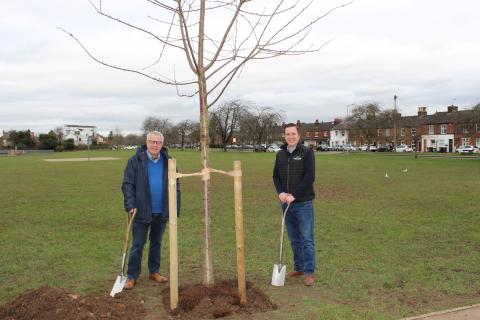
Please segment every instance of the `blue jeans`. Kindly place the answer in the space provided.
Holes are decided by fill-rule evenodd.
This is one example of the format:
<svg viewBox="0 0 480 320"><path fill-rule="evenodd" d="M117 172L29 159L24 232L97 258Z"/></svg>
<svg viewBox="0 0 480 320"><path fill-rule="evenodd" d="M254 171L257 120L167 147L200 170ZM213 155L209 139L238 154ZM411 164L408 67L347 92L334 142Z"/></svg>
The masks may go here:
<svg viewBox="0 0 480 320"><path fill-rule="evenodd" d="M312 200L308 201L294 202L291 204L286 216L285 221L293 253L294 261L294 271L302 271L306 274L314 274L315 270L315 254L314 231L314 217ZM286 204L283 205L283 211L286 207Z"/></svg>
<svg viewBox="0 0 480 320"><path fill-rule="evenodd" d="M161 249L161 245L162 237L168 222L168 219L159 215L153 215L151 223L146 223L134 221L132 229L132 243L129 258L127 275L129 279L137 279L141 272L141 266L143 251L149 229L150 229L149 239L150 243L148 259L148 268L150 273L159 272L160 267Z"/></svg>

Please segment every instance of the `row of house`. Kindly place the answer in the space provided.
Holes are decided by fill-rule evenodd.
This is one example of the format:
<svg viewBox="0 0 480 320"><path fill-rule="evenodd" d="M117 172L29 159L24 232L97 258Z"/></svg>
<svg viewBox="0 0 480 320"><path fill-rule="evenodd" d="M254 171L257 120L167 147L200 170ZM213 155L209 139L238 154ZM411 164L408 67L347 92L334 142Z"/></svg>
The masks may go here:
<svg viewBox="0 0 480 320"><path fill-rule="evenodd" d="M376 133L370 143L377 146L393 146L396 137L397 145L402 144L409 145L423 152L454 152L458 147L469 145L480 146L480 120L473 121L473 112L469 110L459 111L457 106L447 106L447 111L437 112L428 116L426 107L420 107L416 116L402 116L398 113L396 127L392 122L384 124L382 128L377 128ZM296 122L305 145L315 146L326 145L331 147L350 144L356 146L360 146L367 143L366 137L356 130L349 129L348 125L339 118L331 122L321 122L317 120L313 123ZM273 140L277 143L283 143L283 125L275 127Z"/></svg>
<svg viewBox="0 0 480 320"><path fill-rule="evenodd" d="M63 141L70 139L74 141L75 146L91 144L94 142L97 144L105 143L105 139L102 135L97 132L97 126L75 125L65 125L63 129ZM2 136L0 136L0 147L8 147L10 143L9 138L9 131L2 131ZM36 139L37 137L35 133L31 131L32 138Z"/></svg>

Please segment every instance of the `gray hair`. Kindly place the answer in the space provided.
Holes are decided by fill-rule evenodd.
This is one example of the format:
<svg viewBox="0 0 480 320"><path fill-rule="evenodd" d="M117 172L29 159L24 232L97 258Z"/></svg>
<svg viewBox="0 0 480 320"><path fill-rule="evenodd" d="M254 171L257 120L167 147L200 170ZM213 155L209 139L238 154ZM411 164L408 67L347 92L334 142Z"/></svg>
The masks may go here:
<svg viewBox="0 0 480 320"><path fill-rule="evenodd" d="M160 137L162 142L164 141L164 137L162 133L158 131L152 131L148 133L147 136L147 140L149 140L149 138L153 135Z"/></svg>

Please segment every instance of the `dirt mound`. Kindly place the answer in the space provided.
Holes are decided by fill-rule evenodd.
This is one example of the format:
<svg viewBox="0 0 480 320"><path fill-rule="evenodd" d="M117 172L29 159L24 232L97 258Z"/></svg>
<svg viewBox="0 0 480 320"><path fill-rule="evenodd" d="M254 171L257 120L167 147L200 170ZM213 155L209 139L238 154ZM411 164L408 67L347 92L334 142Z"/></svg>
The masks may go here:
<svg viewBox="0 0 480 320"><path fill-rule="evenodd" d="M73 294L65 289L55 288L48 286L44 286L34 290L25 292L9 303L0 306L0 320L30 320L34 319L39 320L43 319L56 320L110 319L143 319L146 313L146 311L141 303L126 295L120 294L113 298L107 295L91 295L81 296Z"/></svg>
<svg viewBox="0 0 480 320"><path fill-rule="evenodd" d="M170 312L175 318L183 319L209 319L220 318L235 314L249 314L267 311L278 308L264 293L257 289L252 287L251 283L247 282L247 304L243 306L240 305L240 300L238 294L237 280L227 280L216 284L212 287L206 287L200 284L179 288L179 301L178 308ZM165 310L170 310L170 295L169 288L162 291L164 306Z"/></svg>

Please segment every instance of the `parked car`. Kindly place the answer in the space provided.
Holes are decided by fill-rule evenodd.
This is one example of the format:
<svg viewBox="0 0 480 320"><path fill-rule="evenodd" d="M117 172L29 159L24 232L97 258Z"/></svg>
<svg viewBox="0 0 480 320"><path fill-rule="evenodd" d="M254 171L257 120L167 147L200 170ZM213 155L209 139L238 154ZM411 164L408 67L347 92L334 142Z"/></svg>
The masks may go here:
<svg viewBox="0 0 480 320"><path fill-rule="evenodd" d="M479 151L478 147L470 146L462 146L456 149L457 154L458 153L463 154L468 154L479 153Z"/></svg>
<svg viewBox="0 0 480 320"><path fill-rule="evenodd" d="M396 152L413 152L413 150L410 146L406 145L402 145L404 144L396 146L395 151Z"/></svg>
<svg viewBox="0 0 480 320"><path fill-rule="evenodd" d="M329 146L327 145L320 145L318 146L317 147L317 151L327 151L329 150Z"/></svg>
<svg viewBox="0 0 480 320"><path fill-rule="evenodd" d="M266 152L267 150L267 149L266 145L262 144L258 145L255 145L254 147L254 151L257 152Z"/></svg>
<svg viewBox="0 0 480 320"><path fill-rule="evenodd" d="M334 146L329 147L329 149L327 150L332 151L343 151L343 146L339 145Z"/></svg>
<svg viewBox="0 0 480 320"><path fill-rule="evenodd" d="M123 146L122 149L125 150L136 150L137 148L138 147L134 145L131 145L127 146Z"/></svg>
<svg viewBox="0 0 480 320"><path fill-rule="evenodd" d="M273 144L271 145L267 148L267 152L277 152L281 150L280 147L276 146L278 145Z"/></svg>
<svg viewBox="0 0 480 320"><path fill-rule="evenodd" d="M344 145L343 148L344 151L350 151L348 152L355 151L358 149L355 146L348 144L346 145Z"/></svg>
<svg viewBox="0 0 480 320"><path fill-rule="evenodd" d="M388 145L381 145L377 147L377 152L387 152L392 151L391 147Z"/></svg>
<svg viewBox="0 0 480 320"><path fill-rule="evenodd" d="M375 145L370 145L368 148L368 145L362 145L360 148L361 151L369 151L373 152L377 151L377 149Z"/></svg>

